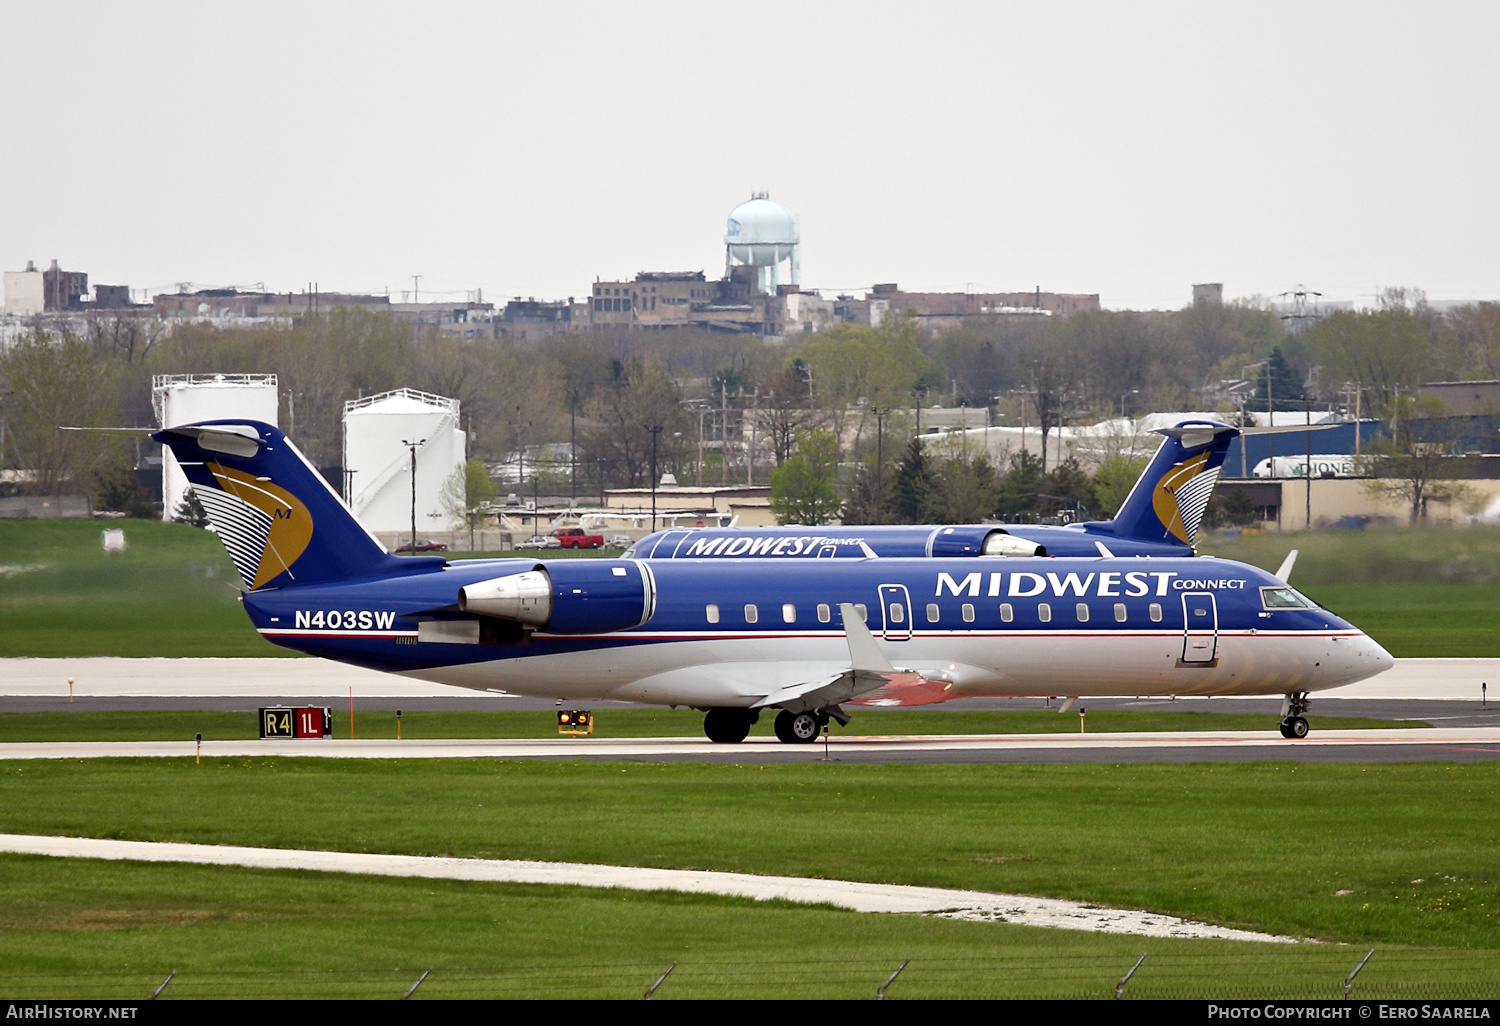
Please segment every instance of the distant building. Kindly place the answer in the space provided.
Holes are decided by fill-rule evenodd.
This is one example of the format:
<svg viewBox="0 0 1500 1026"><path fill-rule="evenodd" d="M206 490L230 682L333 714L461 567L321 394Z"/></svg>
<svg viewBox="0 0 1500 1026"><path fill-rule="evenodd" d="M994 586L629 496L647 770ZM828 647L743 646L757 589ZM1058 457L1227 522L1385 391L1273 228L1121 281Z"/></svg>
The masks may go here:
<svg viewBox="0 0 1500 1026"><path fill-rule="evenodd" d="M383 296L306 291L299 293L275 293L224 288L159 294L153 297L153 303L159 316L171 319L288 319L326 313L338 307L356 307L380 310L391 310L389 296Z"/></svg>
<svg viewBox="0 0 1500 1026"><path fill-rule="evenodd" d="M1448 416L1494 416L1500 412L1500 379L1455 382L1430 382L1419 385L1419 395L1436 397L1446 404Z"/></svg>
<svg viewBox="0 0 1500 1026"><path fill-rule="evenodd" d="M954 327L976 320L1001 316L1063 316L1102 309L1099 294L1067 294L1043 292L1040 288L1027 292L989 293L922 293L901 291L895 283L875 284L866 299L871 302L869 323L876 325L875 310L880 309L882 317L889 312L899 312L914 317L925 326L937 329Z"/></svg>
<svg viewBox="0 0 1500 1026"><path fill-rule="evenodd" d="M30 316L47 312L77 311L84 308L84 299L89 291L87 273L61 270L55 258L47 271L37 271L33 262L28 260L25 271L4 273L5 313L16 316Z"/></svg>
<svg viewBox="0 0 1500 1026"><path fill-rule="evenodd" d="M572 296L565 301L539 301L534 298L516 298L507 303L494 325L496 337L505 337L520 340L545 337L571 331L576 327L589 323L586 316L590 304L577 304Z"/></svg>
<svg viewBox="0 0 1500 1026"><path fill-rule="evenodd" d="M1194 305L1203 304L1222 305L1223 299L1223 283L1203 283L1192 285L1192 301Z"/></svg>

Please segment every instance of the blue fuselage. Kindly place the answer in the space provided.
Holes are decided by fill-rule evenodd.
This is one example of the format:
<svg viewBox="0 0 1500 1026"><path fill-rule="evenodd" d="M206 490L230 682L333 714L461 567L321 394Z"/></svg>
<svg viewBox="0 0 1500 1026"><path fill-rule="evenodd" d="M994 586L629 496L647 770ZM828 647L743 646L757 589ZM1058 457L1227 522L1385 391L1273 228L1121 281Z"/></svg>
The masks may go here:
<svg viewBox="0 0 1500 1026"><path fill-rule="evenodd" d="M1280 605L1262 589L1289 589L1270 575L1247 565L1216 559L917 558L815 560L474 560L392 577L246 593L243 604L258 630L275 643L323 657L463 686L563 697L615 697L672 704L743 704L778 680L847 667L848 651L838 611L841 603L855 603L892 664L947 677L965 694L1128 693L1272 693L1333 687L1388 668L1391 657L1351 625L1321 607ZM474 621L457 607L458 588L539 568L552 577L554 622L567 624L568 633L490 622L465 643L422 639L453 636L433 627ZM621 618L639 615L641 622L620 629Z"/></svg>

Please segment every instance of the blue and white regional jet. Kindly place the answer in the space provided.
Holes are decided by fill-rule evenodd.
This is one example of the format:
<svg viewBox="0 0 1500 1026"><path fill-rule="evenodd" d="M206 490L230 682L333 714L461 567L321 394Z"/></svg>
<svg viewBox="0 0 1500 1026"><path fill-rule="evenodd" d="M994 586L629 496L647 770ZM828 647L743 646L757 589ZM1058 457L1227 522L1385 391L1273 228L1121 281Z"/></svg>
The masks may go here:
<svg viewBox="0 0 1500 1026"><path fill-rule="evenodd" d="M1165 437L1113 520L1067 525L881 525L836 527L724 528L674 529L655 532L636 543L627 556L649 559L694 558L814 558L1030 556L1088 557L1107 556L1193 557L1193 545L1230 446L1241 430L1218 422L1191 420L1156 431Z"/></svg>
<svg viewBox="0 0 1500 1026"><path fill-rule="evenodd" d="M1305 737L1308 693L1364 679L1391 666L1391 656L1362 632L1258 568L1208 557L1182 558L861 558L458 560L392 556L358 521L289 439L264 422L225 420L170 427L152 436L172 449L244 580L243 604L257 630L271 642L309 654L446 684L577 702L612 699L705 710L705 734L715 742L740 742L763 710L776 710L776 736L788 743L812 741L830 720L848 723L847 705L908 706L974 696L1284 695L1282 730L1287 737Z"/></svg>

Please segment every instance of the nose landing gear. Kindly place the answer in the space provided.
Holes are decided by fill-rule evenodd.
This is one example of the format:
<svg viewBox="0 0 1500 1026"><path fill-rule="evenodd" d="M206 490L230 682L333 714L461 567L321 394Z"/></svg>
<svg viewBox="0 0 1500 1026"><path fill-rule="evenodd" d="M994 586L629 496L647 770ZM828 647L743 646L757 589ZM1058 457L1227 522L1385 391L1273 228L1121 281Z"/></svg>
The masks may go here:
<svg viewBox="0 0 1500 1026"><path fill-rule="evenodd" d="M1304 715L1311 705L1306 692L1286 694L1282 708L1282 718L1279 725L1282 736L1289 739L1301 739L1308 736L1310 729Z"/></svg>

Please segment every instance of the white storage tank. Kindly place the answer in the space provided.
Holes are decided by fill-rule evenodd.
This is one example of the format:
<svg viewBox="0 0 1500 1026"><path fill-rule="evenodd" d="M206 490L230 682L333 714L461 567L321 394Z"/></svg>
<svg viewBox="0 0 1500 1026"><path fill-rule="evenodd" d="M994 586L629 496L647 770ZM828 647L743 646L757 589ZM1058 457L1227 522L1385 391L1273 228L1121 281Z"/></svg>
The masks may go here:
<svg viewBox="0 0 1500 1026"><path fill-rule="evenodd" d="M278 426L278 380L276 374L208 374L153 375L153 408L160 427L176 426L200 421L234 418L251 419ZM163 520L171 520L187 489L188 482L170 449L163 447Z"/></svg>
<svg viewBox="0 0 1500 1026"><path fill-rule="evenodd" d="M455 530L462 526L462 515L455 516L454 497L461 506L465 457L465 438L459 423L459 401L410 389L401 389L346 402L343 415L344 453L348 504L355 515L371 532L394 532L406 539L412 528L412 461L410 443L419 443L416 448L416 518L418 535Z"/></svg>

